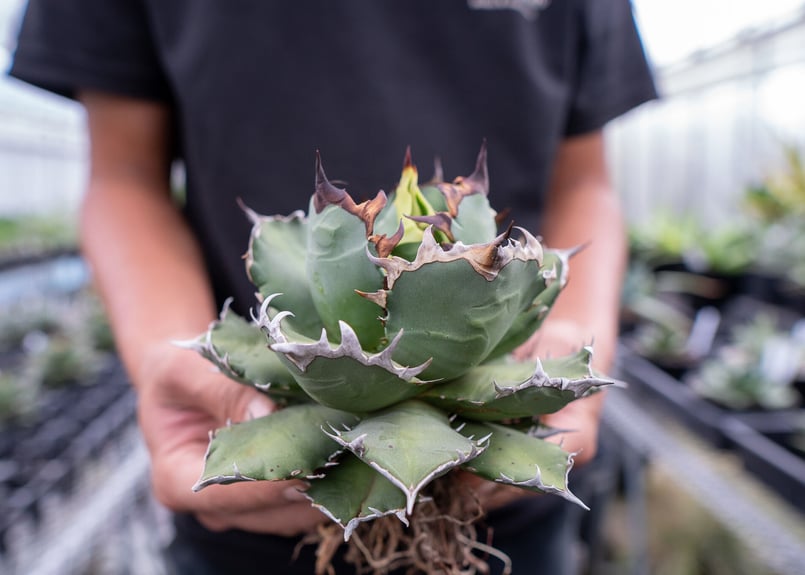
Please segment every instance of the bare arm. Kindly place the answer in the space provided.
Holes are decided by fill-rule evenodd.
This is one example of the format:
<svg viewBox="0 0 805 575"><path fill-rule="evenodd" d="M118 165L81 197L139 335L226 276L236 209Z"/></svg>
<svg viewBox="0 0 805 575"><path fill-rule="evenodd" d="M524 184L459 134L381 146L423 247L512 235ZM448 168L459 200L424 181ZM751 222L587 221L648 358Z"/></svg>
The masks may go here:
<svg viewBox="0 0 805 575"><path fill-rule="evenodd" d="M626 242L619 198L612 188L607 171L603 135L600 131L567 140L559 149L546 208L546 215L542 231L545 245L552 248L569 248L584 245L584 249L571 259L569 281L538 335L520 351L525 354L558 355L570 352L594 341L594 366L603 373L611 369L616 350L621 283L626 263ZM557 427L579 430L562 437L566 450L580 452L576 459L580 464L590 459L595 453L600 412L605 394L601 393L573 403L561 411L546 418L546 422Z"/></svg>
<svg viewBox="0 0 805 575"><path fill-rule="evenodd" d="M91 166L89 186L82 208L81 245L107 310L121 356L139 396L139 422L151 455L154 492L171 509L194 512L211 528L233 527L285 534L306 530L323 517L305 501L287 500L295 483L266 483L209 488L195 494L190 489L199 477L210 430L223 426L229 418L236 421L269 413L273 406L257 392L214 373L207 361L173 345L173 341L197 336L217 314L198 245L169 194L170 142L170 117L168 109L158 104L87 91L80 97L87 110L91 145Z"/></svg>
<svg viewBox="0 0 805 575"><path fill-rule="evenodd" d="M626 262L626 242L620 202L610 183L606 162L603 136L601 131L567 140L559 150L547 205L546 216L542 232L546 245L553 248L568 248L583 245L587 246L571 259L569 282L547 320L551 323L569 322L579 326L588 342L595 337L595 361L598 368L605 371L610 368L615 353L621 284Z"/></svg>
<svg viewBox="0 0 805 575"><path fill-rule="evenodd" d="M89 93L81 98L87 109L91 143L91 170L88 190L83 204L81 234L83 252L93 268L95 282L106 303L125 364L136 386L142 386L150 347L172 337L191 336L200 333L215 316L213 298L208 288L201 257L191 233L170 199L169 182L170 158L170 117L166 108L157 104Z"/></svg>

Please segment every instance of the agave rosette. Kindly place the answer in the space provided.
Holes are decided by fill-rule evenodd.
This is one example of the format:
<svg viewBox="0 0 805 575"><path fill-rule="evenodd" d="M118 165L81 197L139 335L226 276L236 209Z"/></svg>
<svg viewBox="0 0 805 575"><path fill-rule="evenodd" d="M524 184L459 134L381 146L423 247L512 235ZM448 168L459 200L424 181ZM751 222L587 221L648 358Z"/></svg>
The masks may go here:
<svg viewBox="0 0 805 575"><path fill-rule="evenodd" d="M264 391L285 406L278 413L227 427L213 434L197 490L211 484L241 481L305 479L312 504L343 527L346 540L359 523L390 514L407 523L424 488L435 479L458 467L493 481L551 493L579 502L567 487L573 456L534 432L539 416L552 412L613 382L592 372L589 346L570 356L539 361L515 361L509 353L536 331L567 280L569 252L548 250L528 231L512 227L498 234L495 211L489 205L485 146L471 175L447 183L439 179L419 187L416 168L407 152L400 182L389 198L382 192L361 204L328 180L317 155L315 189L307 215L300 211L287 216L261 216L246 208L253 225L245 266L261 300L251 319L239 317L226 308L205 334L189 344L233 379Z"/></svg>

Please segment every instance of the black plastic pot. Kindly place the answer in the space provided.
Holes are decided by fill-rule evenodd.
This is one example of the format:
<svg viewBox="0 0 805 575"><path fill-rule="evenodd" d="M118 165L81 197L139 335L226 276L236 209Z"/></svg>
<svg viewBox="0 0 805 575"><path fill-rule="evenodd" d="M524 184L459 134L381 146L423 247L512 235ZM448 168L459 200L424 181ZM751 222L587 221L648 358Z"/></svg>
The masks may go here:
<svg viewBox="0 0 805 575"><path fill-rule="evenodd" d="M799 511L805 514L805 459L778 441L789 435L780 429L780 425L775 425L776 431L762 431L751 426L746 418L734 417L724 422L724 433L729 439L735 452L739 455L745 468L759 480L777 493L782 498Z"/></svg>
<svg viewBox="0 0 805 575"><path fill-rule="evenodd" d="M733 451L741 458L745 469L800 511L805 512L805 455L787 442L801 429L805 414L805 408L772 410L735 411L719 407L700 397L685 384L675 379L650 362L621 346L619 358L619 374L629 385L628 392L648 402L676 419L699 437L716 448Z"/></svg>
<svg viewBox="0 0 805 575"><path fill-rule="evenodd" d="M708 443L719 448L729 447L729 441L723 432L723 419L727 414L724 410L703 399L683 383L655 365L621 345L619 349L619 375L629 386L629 393L649 401L664 412L675 418Z"/></svg>
<svg viewBox="0 0 805 575"><path fill-rule="evenodd" d="M805 286L798 285L789 279L778 274L768 273L760 271L752 271L743 274L739 291L742 294L763 302L786 308L801 314L805 308Z"/></svg>
<svg viewBox="0 0 805 575"><path fill-rule="evenodd" d="M741 274L727 274L711 271L694 269L684 262L675 262L657 266L653 270L658 289L675 291L695 310L708 306L720 308L743 289L743 280Z"/></svg>

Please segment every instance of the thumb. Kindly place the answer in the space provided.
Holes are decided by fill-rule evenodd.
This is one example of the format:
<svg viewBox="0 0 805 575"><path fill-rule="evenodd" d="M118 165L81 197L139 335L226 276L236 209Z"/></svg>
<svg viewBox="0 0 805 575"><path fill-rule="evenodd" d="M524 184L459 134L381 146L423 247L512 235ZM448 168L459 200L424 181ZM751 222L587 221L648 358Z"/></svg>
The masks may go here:
<svg viewBox="0 0 805 575"><path fill-rule="evenodd" d="M174 370L165 379L173 384L177 406L196 406L212 416L222 425L229 421L234 423L259 418L276 411L277 406L267 395L250 385L238 382L212 367L206 359L198 355L185 356L181 362L177 361Z"/></svg>
<svg viewBox="0 0 805 575"><path fill-rule="evenodd" d="M277 410L277 404L263 393L251 387L239 385L230 391L235 395L230 399L232 407L230 415L233 422L239 422L253 420L270 414Z"/></svg>
<svg viewBox="0 0 805 575"><path fill-rule="evenodd" d="M247 404L241 421L243 421L260 418L270 414L276 411L277 406L272 400L262 393L256 390L248 390L253 392L247 395L249 395Z"/></svg>

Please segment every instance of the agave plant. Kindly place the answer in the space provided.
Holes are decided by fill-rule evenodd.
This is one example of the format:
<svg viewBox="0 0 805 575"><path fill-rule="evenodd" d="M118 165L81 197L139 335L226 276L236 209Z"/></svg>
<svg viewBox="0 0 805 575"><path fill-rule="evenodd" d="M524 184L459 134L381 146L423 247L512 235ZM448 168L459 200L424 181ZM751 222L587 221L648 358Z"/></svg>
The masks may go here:
<svg viewBox="0 0 805 575"><path fill-rule="evenodd" d="M243 206L253 225L246 260L247 273L257 289L259 302L249 319L235 315L227 306L205 334L185 345L201 353L232 379L267 393L285 407L271 415L222 428L212 435L202 475L194 489L241 481L304 479L311 502L342 528L347 541L358 525L389 514L407 524L425 488L437 478L459 468L495 482L558 495L581 504L567 487L574 455L544 439L537 426L540 415L550 413L613 382L592 372L589 345L570 356L517 362L509 354L537 330L567 280L569 251L547 250L529 231L512 227L497 233L496 212L489 206L486 149L482 148L473 174L447 183L439 178L421 187L408 150L399 184L388 198L383 191L361 204L327 179L317 154L315 190L306 215L301 210L285 217L260 215Z"/></svg>

